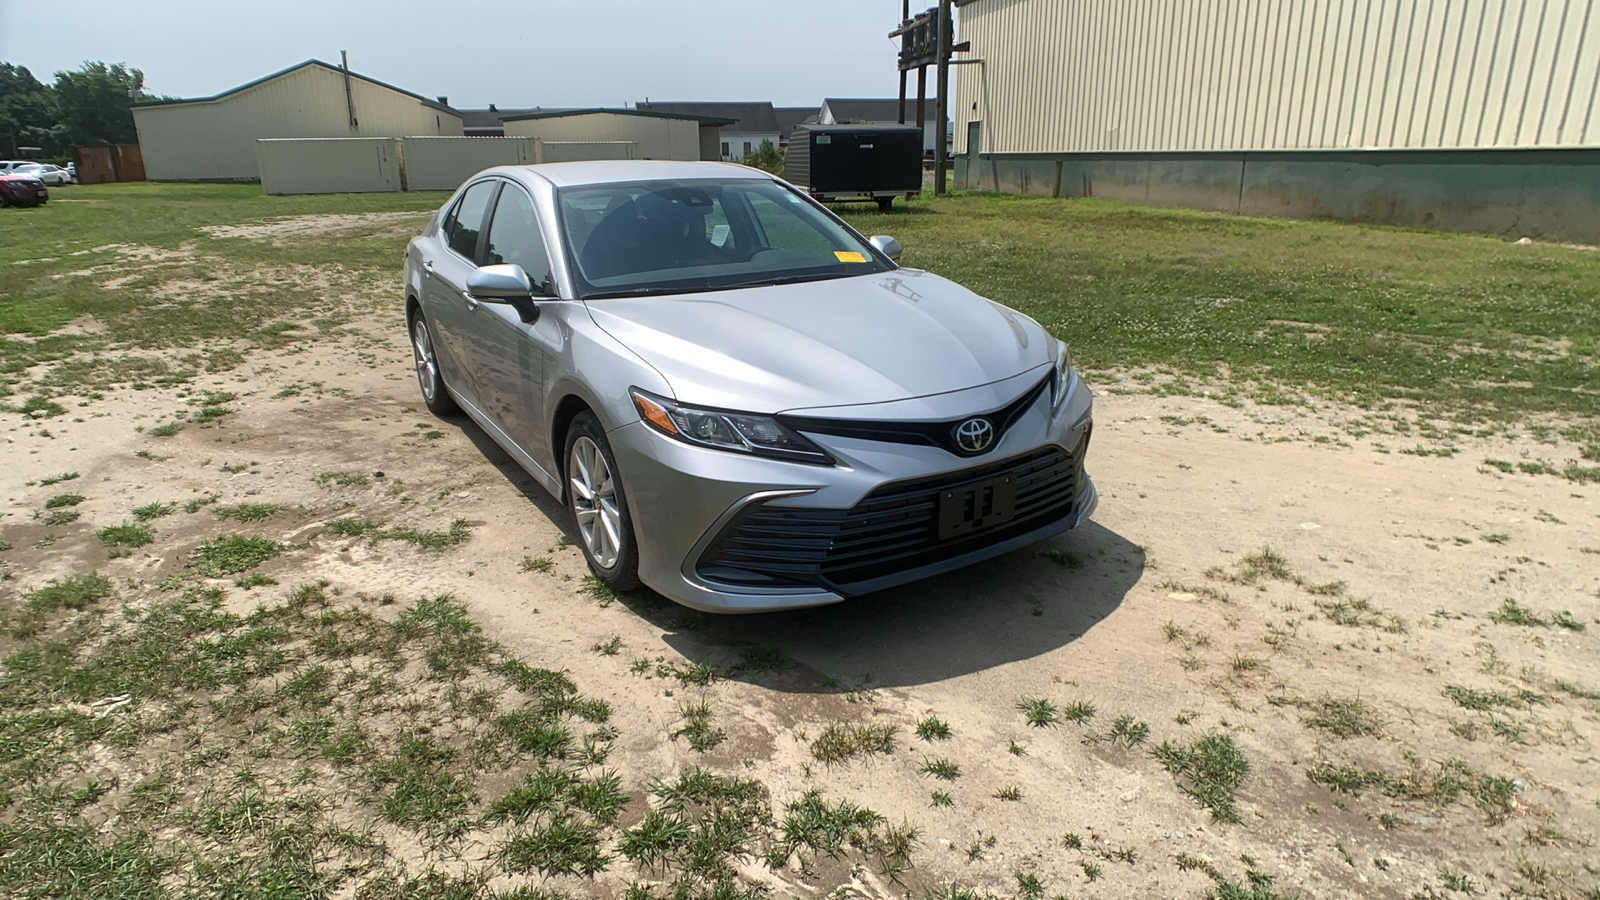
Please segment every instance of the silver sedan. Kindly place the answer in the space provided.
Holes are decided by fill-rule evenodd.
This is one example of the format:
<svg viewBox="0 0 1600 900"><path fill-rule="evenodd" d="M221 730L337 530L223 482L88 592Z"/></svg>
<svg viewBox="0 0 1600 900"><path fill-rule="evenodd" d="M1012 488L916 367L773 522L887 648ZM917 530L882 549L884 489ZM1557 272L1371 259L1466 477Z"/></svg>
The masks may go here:
<svg viewBox="0 0 1600 900"><path fill-rule="evenodd" d="M891 237L866 238L791 186L755 169L717 163L617 161L495 168L465 183L406 250L406 316L423 398L435 415L463 410L569 510L594 575L619 591L642 583L686 606L713 612L764 611L825 604L941 573L1030 544L1085 522L1098 500L1083 466L1091 432L1091 399L1064 346L1032 319L934 274L898 266L899 246Z"/></svg>

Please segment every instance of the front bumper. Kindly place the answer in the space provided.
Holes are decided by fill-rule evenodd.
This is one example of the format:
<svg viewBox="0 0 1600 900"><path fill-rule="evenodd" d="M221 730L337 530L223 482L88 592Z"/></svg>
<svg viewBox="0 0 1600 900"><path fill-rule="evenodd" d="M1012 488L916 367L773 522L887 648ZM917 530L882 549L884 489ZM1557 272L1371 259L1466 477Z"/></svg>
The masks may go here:
<svg viewBox="0 0 1600 900"><path fill-rule="evenodd" d="M1046 391L985 455L964 460L941 448L808 433L840 462L835 466L815 466L696 447L668 438L637 421L614 430L608 437L623 476L639 552L639 576L645 584L685 606L708 612L759 612L823 605L949 571L1041 540L1085 522L1097 506L1097 492L1082 467L1092 425L1090 392L1074 372L1065 402L1053 412ZM904 485L954 484L1016 465L1037 473L1065 457L1071 477L1070 499L1024 518L1020 499L1016 522L938 543L929 532L912 551L843 573L822 559L846 553L829 535L817 536L816 528L833 528L861 508ZM753 511L800 521L811 533L803 559L789 554L778 536L773 558L788 558L797 577L768 580L734 577L716 563L732 532L746 523ZM973 409L950 408L949 417L969 414Z"/></svg>

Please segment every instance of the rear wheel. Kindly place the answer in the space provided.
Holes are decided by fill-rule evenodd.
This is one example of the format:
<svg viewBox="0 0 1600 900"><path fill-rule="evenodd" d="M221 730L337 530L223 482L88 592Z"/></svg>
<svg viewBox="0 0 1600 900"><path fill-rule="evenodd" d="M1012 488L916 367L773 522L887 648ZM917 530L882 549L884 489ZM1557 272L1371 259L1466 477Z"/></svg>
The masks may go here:
<svg viewBox="0 0 1600 900"><path fill-rule="evenodd" d="M412 317L411 336L416 372L425 404L431 413L437 416L445 416L457 412L458 408L446 389L441 375L431 331L421 310L417 309Z"/></svg>
<svg viewBox="0 0 1600 900"><path fill-rule="evenodd" d="M615 591L628 591L638 586L638 553L622 480L610 447L598 419L586 410L573 420L568 433L565 451L566 499L579 533L579 544L593 574Z"/></svg>

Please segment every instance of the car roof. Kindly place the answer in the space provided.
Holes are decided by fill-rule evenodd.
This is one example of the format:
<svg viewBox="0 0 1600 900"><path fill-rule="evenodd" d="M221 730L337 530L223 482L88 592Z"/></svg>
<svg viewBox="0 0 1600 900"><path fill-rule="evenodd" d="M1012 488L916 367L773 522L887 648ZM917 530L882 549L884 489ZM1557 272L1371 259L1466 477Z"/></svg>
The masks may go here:
<svg viewBox="0 0 1600 900"><path fill-rule="evenodd" d="M607 160L540 164L505 168L512 170L525 170L540 176L558 187L658 180L703 179L708 178L761 180L773 177L764 172L746 166L715 162L654 160Z"/></svg>

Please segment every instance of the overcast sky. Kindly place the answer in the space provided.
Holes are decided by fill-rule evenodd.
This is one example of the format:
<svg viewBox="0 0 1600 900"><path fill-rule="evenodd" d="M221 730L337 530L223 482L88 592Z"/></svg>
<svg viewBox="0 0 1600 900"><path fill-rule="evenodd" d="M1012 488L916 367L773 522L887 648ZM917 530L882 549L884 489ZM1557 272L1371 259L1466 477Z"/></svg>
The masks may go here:
<svg viewBox="0 0 1600 900"><path fill-rule="evenodd" d="M642 100L769 100L781 106L815 106L825 97L894 96L898 87L895 43L885 37L900 18L900 0L538 0L470 2L403 0L256 0L74 0L64 3L0 0L0 61L27 66L41 82L88 59L125 63L146 73L146 91L188 98L212 95L313 57L337 64L340 49L349 50L352 70L425 96L447 95L452 106L617 106Z"/></svg>

